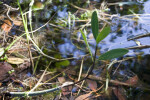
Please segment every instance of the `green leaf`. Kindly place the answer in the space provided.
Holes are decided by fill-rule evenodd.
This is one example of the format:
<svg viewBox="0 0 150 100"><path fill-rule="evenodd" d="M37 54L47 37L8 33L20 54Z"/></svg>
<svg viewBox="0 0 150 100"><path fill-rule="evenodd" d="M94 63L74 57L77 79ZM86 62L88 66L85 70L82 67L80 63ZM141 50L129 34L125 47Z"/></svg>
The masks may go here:
<svg viewBox="0 0 150 100"><path fill-rule="evenodd" d="M108 27L104 27L103 29L98 35L96 39L96 42L97 44L101 41L106 37L107 37L107 36L110 32L111 29L110 26L106 26Z"/></svg>
<svg viewBox="0 0 150 100"><path fill-rule="evenodd" d="M63 60L65 61L56 62L55 65L57 67L65 66L69 66L70 64L71 63L67 60Z"/></svg>
<svg viewBox="0 0 150 100"><path fill-rule="evenodd" d="M111 60L111 59L120 57L126 54L127 52L128 54L128 49L120 48L116 49L114 49L107 52L101 55L100 54L99 60Z"/></svg>
<svg viewBox="0 0 150 100"><path fill-rule="evenodd" d="M97 12L95 10L92 14L91 22L92 32L95 39L95 41L99 32L99 26L98 21Z"/></svg>
<svg viewBox="0 0 150 100"><path fill-rule="evenodd" d="M93 62L93 56L90 48L85 34L81 29L80 31L82 35L86 45L91 56Z"/></svg>
<svg viewBox="0 0 150 100"><path fill-rule="evenodd" d="M40 2L35 2L33 6L32 5L32 10L35 10L33 11L44 9L44 4Z"/></svg>

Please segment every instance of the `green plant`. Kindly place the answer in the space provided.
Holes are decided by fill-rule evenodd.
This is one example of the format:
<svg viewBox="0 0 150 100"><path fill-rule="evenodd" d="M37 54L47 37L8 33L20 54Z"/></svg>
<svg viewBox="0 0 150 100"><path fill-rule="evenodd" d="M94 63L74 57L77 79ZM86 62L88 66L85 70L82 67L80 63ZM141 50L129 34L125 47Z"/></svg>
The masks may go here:
<svg viewBox="0 0 150 100"><path fill-rule="evenodd" d="M92 14L91 23L92 30L94 38L96 41L96 50L97 48L97 44L98 46L99 42L106 38L110 32L110 28L111 30L110 26L107 26L102 29L100 33L99 31L99 27L97 13L95 10ZM99 56L99 60L111 60L111 59L120 57L126 54L127 52L128 54L128 50L123 48L117 48L119 49L115 49L108 51L105 53ZM89 46L86 36L86 35L81 29L81 33L86 44L86 46L87 46L91 56L92 60L94 59Z"/></svg>
<svg viewBox="0 0 150 100"><path fill-rule="evenodd" d="M96 41L96 49L98 45L100 41L101 41L107 37L110 32L111 29L110 26L107 26L102 29L100 33L99 31L99 27L97 13L95 10L92 14L91 23L92 30L94 38ZM116 49L115 49L108 51L105 53L99 56L99 60L109 60L120 57L126 54L127 52L128 54L128 49L120 48ZM88 49L90 53L92 60L93 58L88 42L86 36L86 35L81 29L81 33L83 37L87 47L88 47Z"/></svg>
<svg viewBox="0 0 150 100"><path fill-rule="evenodd" d="M92 14L91 23L92 31L95 41L96 39L96 45L94 58L93 56L90 49L86 36L86 35L81 29L81 33L85 42L85 43L88 48L88 50L91 56L91 58L93 62L93 63L92 67L91 67L89 72L87 76L86 75L86 79L92 71L95 65L96 56L96 52L98 47L98 45L101 41L107 37L110 32L111 29L110 26L102 27L104 28L100 31L102 32L99 32L99 25L97 13L95 10ZM128 49L120 48L116 49L115 49L108 51L105 53L99 56L99 60L109 60L120 57L126 54L127 52L128 54ZM106 89L105 89L106 91L108 87L109 77L108 69L111 67L114 62L110 63L107 69L106 80Z"/></svg>

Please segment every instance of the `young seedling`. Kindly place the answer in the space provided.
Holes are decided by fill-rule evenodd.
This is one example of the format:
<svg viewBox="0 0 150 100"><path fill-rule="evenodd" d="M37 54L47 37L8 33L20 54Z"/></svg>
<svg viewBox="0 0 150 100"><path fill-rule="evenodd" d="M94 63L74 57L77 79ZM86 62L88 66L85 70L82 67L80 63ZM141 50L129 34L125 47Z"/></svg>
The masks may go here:
<svg viewBox="0 0 150 100"><path fill-rule="evenodd" d="M110 26L107 26L102 29L100 33L99 30L99 26L97 13L95 10L92 14L91 23L92 31L94 38L96 41L96 50L98 45L103 39L105 39L107 37L110 32L111 29ZM128 54L128 49L120 48L116 49L115 49L108 51L105 53L99 56L99 60L109 60L120 57L126 54L127 52ZM86 38L86 36L82 30L81 29L81 33L83 37L87 47L88 47L88 49L90 53L92 60L93 58L93 56L92 56L90 48L88 42ZM94 55L94 59L96 56L97 55Z"/></svg>
<svg viewBox="0 0 150 100"><path fill-rule="evenodd" d="M95 10L92 14L91 23L92 31L94 38L96 41L96 45L94 58L93 58L88 42L86 38L86 36L82 30L81 33L83 37L87 47L88 47L88 51L90 52L91 58L93 62L92 68L91 66L89 73L88 74L84 79L88 77L91 73L94 68L95 64L96 57L96 53L98 46L98 45L101 41L107 37L110 32L111 29L110 26L107 26L102 29L100 33L99 30L99 25L97 13ZM127 52L128 54L128 49L120 48L116 49L115 49L108 51L105 53L99 56L99 60L109 60L120 57L126 54ZM104 90L107 90L108 86L109 78L109 74L107 71L106 80L106 89Z"/></svg>

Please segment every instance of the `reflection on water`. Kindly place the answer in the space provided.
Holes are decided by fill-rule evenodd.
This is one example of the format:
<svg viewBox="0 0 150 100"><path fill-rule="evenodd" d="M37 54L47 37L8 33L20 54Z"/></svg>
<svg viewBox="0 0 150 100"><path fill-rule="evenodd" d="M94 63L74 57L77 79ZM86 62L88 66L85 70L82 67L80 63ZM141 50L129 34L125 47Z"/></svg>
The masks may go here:
<svg viewBox="0 0 150 100"><path fill-rule="evenodd" d="M112 32L99 44L99 46L101 49L101 53L103 53L107 51L105 50L109 50L117 48L126 48L135 46L139 46L138 45L136 42L136 41L140 42L141 45L150 45L150 37L146 37L135 40L132 40L128 41L127 39L135 36L143 34L148 34L146 33L150 32L149 24L150 20L149 21L150 15L144 15L144 14L148 14L150 11L150 10L148 10L150 7L149 5L150 1L148 1L144 3L143 6L144 9L143 14L140 15L137 15L132 14L132 16L122 16L124 17L120 19L120 16L118 16L112 17L112 23L113 25L111 27ZM58 46L59 49L62 54L73 54L75 58L78 55L86 54L81 50L75 49L77 47L73 45L70 40L66 40L69 38L66 38L65 43ZM130 50L130 52L126 55L133 55L138 52L144 52L144 54L150 54L150 48L146 48L148 49L135 50ZM90 48L91 48L93 55L95 51L94 49L95 49L94 47L96 43L94 39L89 39ZM63 10L58 12L58 15L63 18L68 15L66 11L67 10L66 8ZM83 38L80 38L81 34L79 32L77 36L81 39ZM137 16L138 16L138 20L135 21L134 18L136 18L137 20ZM67 32L66 35L68 35L71 33ZM88 37L90 34L92 33L88 33ZM63 55L64 57L66 56L64 55Z"/></svg>
<svg viewBox="0 0 150 100"><path fill-rule="evenodd" d="M63 11L58 11L58 16L62 18L64 18L68 16L67 9L68 8L64 8Z"/></svg>
<svg viewBox="0 0 150 100"><path fill-rule="evenodd" d="M144 11L146 14L150 14L150 5L149 7L150 3L150 0L149 0L145 2L143 6L144 6Z"/></svg>

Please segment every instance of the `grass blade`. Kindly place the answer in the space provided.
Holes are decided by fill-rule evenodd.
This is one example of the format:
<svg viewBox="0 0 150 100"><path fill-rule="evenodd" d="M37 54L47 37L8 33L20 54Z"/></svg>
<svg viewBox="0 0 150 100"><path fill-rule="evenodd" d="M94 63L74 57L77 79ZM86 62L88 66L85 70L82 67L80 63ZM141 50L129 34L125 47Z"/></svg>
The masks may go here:
<svg viewBox="0 0 150 100"><path fill-rule="evenodd" d="M93 62L93 56L90 48L85 34L81 29L80 31L82 35L86 45L91 56Z"/></svg>

